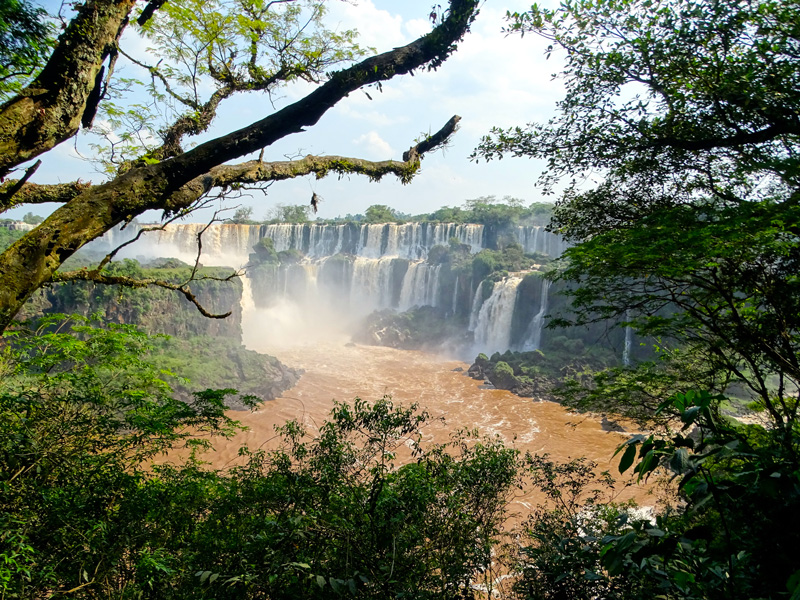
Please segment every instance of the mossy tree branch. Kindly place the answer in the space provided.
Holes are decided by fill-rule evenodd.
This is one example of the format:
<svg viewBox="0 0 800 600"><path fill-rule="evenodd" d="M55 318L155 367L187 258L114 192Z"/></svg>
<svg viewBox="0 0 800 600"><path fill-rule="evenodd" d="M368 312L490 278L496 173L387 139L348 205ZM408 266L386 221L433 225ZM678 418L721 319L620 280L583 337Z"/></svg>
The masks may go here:
<svg viewBox="0 0 800 600"><path fill-rule="evenodd" d="M222 319L230 316L231 311L224 313L212 313L203 306L191 290L188 283L176 284L163 280L152 278L141 279L118 275L110 275L96 270L82 269L77 271L63 272L56 273L52 280L52 283L85 281L103 285L112 285L132 288L159 287L180 293L197 308L200 313L207 318ZM229 277L222 280L228 280L238 277L239 273L234 273Z"/></svg>
<svg viewBox="0 0 800 600"><path fill-rule="evenodd" d="M92 186L91 182L83 182L79 181L61 184L38 184L16 180L7 180L0 185L0 213L14 207L30 204L55 203L66 203L73 199Z"/></svg>
<svg viewBox="0 0 800 600"><path fill-rule="evenodd" d="M154 164L137 165L107 183L91 187L60 207L43 222L0 255L0 329L4 329L34 291L51 280L62 263L78 249L117 225L148 210L163 209L169 214L188 208L196 198L195 191L210 190L214 183L212 172L229 161L260 150L289 135L316 124L327 111L354 90L423 68L436 69L455 49L455 45L467 31L477 12L479 0L450 0L446 18L428 34L406 45L366 59L331 75L329 80L300 100L246 127L209 141L173 158ZM418 156L423 147L421 143L404 163L383 165L385 173L400 169L405 180L410 179L409 164L418 168ZM353 172L354 162L347 164L331 160L326 171ZM366 162L361 169L366 173Z"/></svg>
<svg viewBox="0 0 800 600"><path fill-rule="evenodd" d="M113 53L119 38L127 24L136 0L87 0L77 8L77 13L59 39L51 58L36 79L18 95L0 106L0 178L4 177L15 167L49 150L77 133L92 94L97 94L98 76L106 59Z"/></svg>
<svg viewBox="0 0 800 600"><path fill-rule="evenodd" d="M338 156L307 156L298 160L266 162L259 160L250 161L236 165L222 165L213 169L207 174L190 182L178 191L174 199L162 207L172 211L187 207L191 201L195 200L212 188L227 188L239 185L285 180L312 174L321 179L330 173L364 175L377 182L387 175L397 176L404 184L409 183L419 169L422 155L444 145L457 128L460 116L453 116L441 130L412 147L402 155L404 160L369 161L364 159ZM8 180L0 185L0 213L15 206L46 203L67 203L92 186L91 182L75 182L60 184L42 184L24 183L19 185L22 180Z"/></svg>

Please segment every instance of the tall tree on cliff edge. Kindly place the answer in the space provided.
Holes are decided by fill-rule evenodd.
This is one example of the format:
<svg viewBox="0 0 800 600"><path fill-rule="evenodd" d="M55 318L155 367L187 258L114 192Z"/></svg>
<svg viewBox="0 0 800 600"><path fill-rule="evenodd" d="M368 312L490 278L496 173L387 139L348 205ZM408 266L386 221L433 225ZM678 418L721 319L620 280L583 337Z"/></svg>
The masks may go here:
<svg viewBox="0 0 800 600"><path fill-rule="evenodd" d="M87 279L102 283L134 284L104 275L101 269L62 274L58 269L77 249L114 227L154 208L170 216L188 212L213 190L225 190L312 174L362 174L374 180L391 173L407 183L419 169L422 155L443 143L455 130L459 117L453 117L440 131L411 147L400 160L375 162L338 156L309 156L293 161L267 162L262 158L232 165L228 162L260 150L317 122L326 111L351 92L421 68L436 69L455 50L477 13L478 0L451 0L430 33L406 45L353 63L364 52L355 42L353 32L336 33L323 28L324 2L312 0L201 2L194 0L151 0L138 13L137 0L88 0L76 6L74 15L59 38L47 63L32 83L0 107L0 178L75 135L81 126L89 129L99 108L111 122L138 121L112 144L106 156L115 173L108 182L94 186L79 182L56 185L38 185L28 181L39 163L29 167L19 179L8 179L0 185L0 210L29 203L56 202L63 204L40 225L0 255L0 329L4 329L34 291L48 282ZM269 93L298 78L317 84L313 92L249 125L184 151L182 145L186 137L207 132L221 103L239 93L257 91ZM154 140L146 113L121 111L101 101L136 83L113 78L117 60L130 60L147 69L153 80L146 86L162 112L170 116ZM132 18L157 49L154 65L127 55L119 40ZM336 71L325 72L342 63L350 64ZM193 299L189 288L177 290Z"/></svg>
<svg viewBox="0 0 800 600"><path fill-rule="evenodd" d="M800 594L800 572L790 555L798 543L800 486L800 181L800 3L763 0L566 0L559 8L509 15L512 31L537 33L552 41L552 51L566 50L566 97L559 104L559 115L548 123L495 131L484 139L476 154L488 159L506 155L540 157L549 162L541 181L545 188L567 181L551 226L574 242L560 277L570 284L576 322L613 317L662 340L658 363L607 372L581 391L585 406L627 411L631 404L675 417L655 436L630 439L620 464L622 471L634 465L641 476L661 465L677 477L688 507L677 530L656 532L671 543L652 553L656 543L641 536L641 547L604 551L603 564L611 574L644 572L651 557L662 558L663 571L648 571L677 597L774 598ZM766 427L747 426L720 415L725 393L737 395L761 412ZM677 551L688 553L686 572L668 575ZM688 538L691 543L680 549L674 542ZM698 426L690 440L683 431Z"/></svg>
<svg viewBox="0 0 800 600"><path fill-rule="evenodd" d="M510 15L513 31L539 33L567 52L566 97L559 104L560 114L549 123L496 131L484 139L476 154L489 159L505 154L545 158L549 167L540 180L546 189L559 180L569 182L556 208L552 227L578 244L567 252L569 263L562 277L576 285L572 295L578 320L615 317L629 322L641 332L680 340L684 347L697 349L708 372L721 388L733 378L746 385L779 429L788 431L796 424L800 366L800 159L800 5L796 3L723 1L578 0L566 2L560 10ZM769 379L774 375L780 379L777 395Z"/></svg>

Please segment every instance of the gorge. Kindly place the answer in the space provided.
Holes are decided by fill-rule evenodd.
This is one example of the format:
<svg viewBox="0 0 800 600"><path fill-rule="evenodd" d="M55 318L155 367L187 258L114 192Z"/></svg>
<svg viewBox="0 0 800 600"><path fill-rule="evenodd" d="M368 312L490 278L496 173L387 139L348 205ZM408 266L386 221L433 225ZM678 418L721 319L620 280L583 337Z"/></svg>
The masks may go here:
<svg viewBox="0 0 800 600"><path fill-rule="evenodd" d="M467 363L479 352L502 352L511 348L530 351L559 338L544 328L548 306L558 303L542 268L566 247L560 238L532 225L494 236L503 244L518 244L534 259L532 269L483 280L472 262L479 252L493 249L483 225L411 224L399 225L290 225L179 225L148 233L126 253L143 261L172 256L191 263L197 255L197 234L202 232L202 264L246 269L241 281L241 308L232 315L241 322L241 341L248 349L277 357L291 370L303 373L298 382L254 411L235 414L248 429L231 441L215 443L215 452L204 459L219 469L240 463L239 446L263 449L277 443L275 427L295 418L314 432L324 422L335 400L349 402L358 397L373 401L386 394L405 406L415 402L435 419L422 431L424 442L445 442L454 430L462 428L497 437L523 452L544 453L563 462L582 455L598 462L601 469L612 468L614 450L626 437L593 417L577 415L555 403L521 398L504 389L495 389L467 376ZM350 342L357 323L373 312L399 311L421 306L433 310L459 332L440 353ZM98 250L106 251L136 237L141 225L107 236ZM269 237L275 260L258 261L252 249ZM651 502L647 491L638 487L623 487L620 498ZM537 500L527 491L514 497L513 510L523 513Z"/></svg>
<svg viewBox="0 0 800 600"><path fill-rule="evenodd" d="M433 309L440 322L449 325L447 339L439 339L435 350L447 349L451 354L467 360L482 352L488 354L509 350L530 351L547 348L573 351L584 345L604 345L621 359L625 346L624 334L607 326L552 332L546 329L548 310L564 308L545 274L550 264L568 247L562 239L541 226L511 226L500 228L474 224L416 222L401 224L291 224L287 223L260 225L204 224L167 225L156 231L147 231L140 241L123 249L119 256L136 257L143 261L156 257L171 256L192 264L197 256L199 234L202 241L201 263L205 265L222 265L243 271L243 302L260 312L260 325L274 337L319 336L330 330L353 333L363 319L375 311L402 312L421 307ZM112 231L92 247L98 251L108 251L135 238L147 226L134 224ZM511 272L498 268L496 252L515 251L520 269ZM360 341L406 347L402 341L387 342L378 326L361 335Z"/></svg>

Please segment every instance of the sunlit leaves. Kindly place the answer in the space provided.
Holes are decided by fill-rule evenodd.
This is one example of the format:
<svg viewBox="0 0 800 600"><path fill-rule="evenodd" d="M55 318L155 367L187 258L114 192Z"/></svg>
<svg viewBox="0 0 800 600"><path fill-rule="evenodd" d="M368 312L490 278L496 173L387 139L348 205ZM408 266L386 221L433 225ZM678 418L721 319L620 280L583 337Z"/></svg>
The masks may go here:
<svg viewBox="0 0 800 600"><path fill-rule="evenodd" d="M541 182L548 188L561 180L604 169L616 176L648 169L662 177L682 171L706 188L713 186L753 185L752 177L762 181L767 172L795 178L797 173L795 153L789 148L797 143L800 126L795 100L800 82L796 67L798 39L791 23L798 21L797 5L763 1L755 4L657 1L652 2L567 1L554 11L535 6L528 12L509 14L511 32L536 32L566 53L567 66L563 73L568 93L559 104L560 114L545 125L494 131L478 148L477 154L491 159L506 154L543 157L549 164Z"/></svg>
<svg viewBox="0 0 800 600"><path fill-rule="evenodd" d="M219 104L237 93L259 91L271 94L292 81L300 79L313 83L323 82L330 68L362 57L368 50L358 45L356 32L329 30L324 23L325 9L323 1L307 0L265 2L261 0L179 0L165 3L146 24L142 32L150 46L146 54L124 55L147 72L142 81L122 80L111 84L108 100L101 107L98 130L104 142L93 147L110 174L141 157L160 159L180 153L182 139L205 132L216 117ZM142 93L150 95L150 101L142 100Z"/></svg>
<svg viewBox="0 0 800 600"><path fill-rule="evenodd" d="M51 50L55 29L45 10L25 0L4 0L0 5L0 102L21 89L43 65Z"/></svg>

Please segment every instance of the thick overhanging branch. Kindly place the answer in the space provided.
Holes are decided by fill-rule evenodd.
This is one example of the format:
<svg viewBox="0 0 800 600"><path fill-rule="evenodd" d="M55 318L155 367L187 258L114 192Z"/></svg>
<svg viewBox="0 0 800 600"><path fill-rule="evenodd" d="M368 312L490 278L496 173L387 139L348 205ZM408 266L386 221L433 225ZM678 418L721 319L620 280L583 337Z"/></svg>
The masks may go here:
<svg viewBox="0 0 800 600"><path fill-rule="evenodd" d="M219 314L210 312L204 308L187 284L177 284L153 278L139 279L125 276L111 275L95 270L82 269L78 271L60 272L56 273L52 279L53 283L84 281L105 285L114 285L132 288L159 287L180 293L197 308L200 313L207 318L222 319L230 316L231 311ZM223 280L228 280L239 276L238 272Z"/></svg>
<svg viewBox="0 0 800 600"><path fill-rule="evenodd" d="M449 138L456 130L461 117L455 114L439 131L421 141L403 154L403 160L408 161L413 160L414 156L421 156L426 153L436 149L446 143Z"/></svg>
<svg viewBox="0 0 800 600"><path fill-rule="evenodd" d="M238 185L284 180L314 174L319 179L331 173L342 175L364 175L377 182L386 175L396 175L403 184L408 184L420 169L420 160L425 153L432 151L443 145L456 130L461 117L455 115L439 131L404 152L402 160L369 161L364 159L339 156L307 156L301 159L286 161L265 162L260 160L249 161L238 165L222 165L213 169L208 173L194 180L179 190L163 208L172 211L188 206L187 199L194 200L212 188L229 188ZM8 180L0 184L0 213L13 207L29 204L56 203L65 203L75 198L92 186L91 182L75 182L60 184L38 184L28 183L23 180Z"/></svg>
<svg viewBox="0 0 800 600"><path fill-rule="evenodd" d="M137 20L137 24L140 26L144 26L152 17L156 11L162 7L166 2L168 0L150 0L141 13Z"/></svg>
<svg viewBox="0 0 800 600"><path fill-rule="evenodd" d="M425 67L436 68L454 51L455 45L463 36L477 13L479 0L451 0L446 18L428 34L407 45L370 58L331 75L331 79L304 98L247 127L207 142L174 158L155 164L138 165L108 183L91 187L53 212L46 220L0 255L0 329L4 329L34 291L53 279L60 265L79 248L122 222L151 209L189 206L192 198L183 204L180 198L182 188L203 181L205 176L224 163L258 151L287 136L317 123L324 113L350 93L362 87ZM94 0L97 4L117 3L112 0ZM118 6L128 5L128 0L119 0ZM210 189L213 180L200 187Z"/></svg>
<svg viewBox="0 0 800 600"><path fill-rule="evenodd" d="M425 152L429 152L444 144L456 130L460 117L455 114L441 130L406 151L403 156L404 160L367 161L363 159L338 156L307 156L301 159L287 161L265 162L258 160L250 161L236 165L221 165L212 169L209 173L195 179L169 198L168 203L160 208L173 212L186 207L212 188L230 188L238 185L285 180L312 174L319 179L331 173L342 175L357 174L367 176L373 181L378 181L386 175L396 175L403 184L408 184L420 169L420 160Z"/></svg>
<svg viewBox="0 0 800 600"><path fill-rule="evenodd" d="M451 0L447 18L431 32L409 44L369 58L341 71L334 73L328 81L302 99L246 127L203 144L162 164L166 176L173 189L221 164L259 150L291 134L300 132L318 122L322 115L350 93L368 85L388 80L397 75L408 74L421 67L437 68L453 50L456 42L464 36L477 11L478 0Z"/></svg>
<svg viewBox="0 0 800 600"><path fill-rule="evenodd" d="M63 204L73 199L91 187L91 182L83 182L79 181L61 184L41 184L29 183L22 180L8 180L0 184L0 213L14 207L29 204L39 204L51 202Z"/></svg>
<svg viewBox="0 0 800 600"><path fill-rule="evenodd" d="M786 120L779 124L774 124L756 131L742 131L729 136L717 137L705 137L701 139L685 139L668 137L658 138L650 142L645 142L642 148L654 148L669 147L692 151L700 151L741 146L753 144L760 144L772 141L783 136L800 136L800 121L792 122Z"/></svg>

